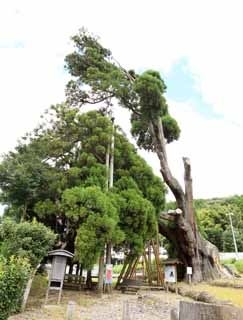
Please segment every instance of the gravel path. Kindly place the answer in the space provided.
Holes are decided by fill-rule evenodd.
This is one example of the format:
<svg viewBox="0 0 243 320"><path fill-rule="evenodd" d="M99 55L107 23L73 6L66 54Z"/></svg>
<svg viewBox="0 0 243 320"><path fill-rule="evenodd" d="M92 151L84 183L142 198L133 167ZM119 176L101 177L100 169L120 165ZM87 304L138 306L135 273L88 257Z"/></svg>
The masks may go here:
<svg viewBox="0 0 243 320"><path fill-rule="evenodd" d="M177 306L178 302L181 298L178 296L172 294L161 292L145 292L135 296L126 294L120 294L112 295L112 299L108 296L104 296L102 299L98 300L96 304L90 308L81 308L81 319L90 320L102 320L106 319L115 320L138 320L142 319L149 320L156 320L161 319L165 320L170 319L170 313L171 309Z"/></svg>
<svg viewBox="0 0 243 320"><path fill-rule="evenodd" d="M76 310L74 320L141 320L156 320L160 319L165 320L170 320L170 312L172 308L177 307L180 300L182 300L182 297L175 294L167 293L163 291L143 291L136 295L126 294L122 294L118 292L114 292L110 295L103 295L102 299L94 295L88 295L83 293L79 293L79 296L69 293L69 295L63 298L63 302L60 306L54 305L48 305L44 307L33 306L24 313L10 317L9 320L62 320L66 319L67 302L71 300L76 301ZM84 297L90 303L79 303Z"/></svg>

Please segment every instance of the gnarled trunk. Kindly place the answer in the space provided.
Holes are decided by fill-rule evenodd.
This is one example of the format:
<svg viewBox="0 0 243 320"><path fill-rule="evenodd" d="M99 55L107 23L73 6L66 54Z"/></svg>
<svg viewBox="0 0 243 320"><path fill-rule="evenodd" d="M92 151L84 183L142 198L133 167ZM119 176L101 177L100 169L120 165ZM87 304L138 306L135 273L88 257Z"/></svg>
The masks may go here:
<svg viewBox="0 0 243 320"><path fill-rule="evenodd" d="M156 153L160 161L161 172L165 182L175 196L178 209L173 211L172 209L166 213L161 213L160 218L159 229L160 233L169 239L174 245L178 254L178 257L184 265L185 267L189 266L193 268L192 281L197 282L204 280L214 279L222 276L224 272L222 267L220 266L218 249L212 244L202 238L198 229L195 218L195 214L193 206L193 197L191 171L190 162L188 158L183 158L185 171L185 191L181 186L177 180L173 176L168 165L166 149L166 144L161 119L159 118L151 122L149 127ZM163 223L163 220L167 220L173 222L172 225Z"/></svg>

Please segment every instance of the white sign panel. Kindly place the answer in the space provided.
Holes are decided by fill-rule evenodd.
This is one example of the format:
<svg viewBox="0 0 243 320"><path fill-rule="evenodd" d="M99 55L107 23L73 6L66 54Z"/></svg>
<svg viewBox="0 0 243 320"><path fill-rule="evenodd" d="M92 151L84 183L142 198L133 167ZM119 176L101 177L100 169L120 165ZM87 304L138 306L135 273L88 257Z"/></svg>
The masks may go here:
<svg viewBox="0 0 243 320"><path fill-rule="evenodd" d="M192 275L192 267L187 267L187 275Z"/></svg>
<svg viewBox="0 0 243 320"><path fill-rule="evenodd" d="M176 266L165 266L165 282L172 283L176 283L177 281L177 279Z"/></svg>

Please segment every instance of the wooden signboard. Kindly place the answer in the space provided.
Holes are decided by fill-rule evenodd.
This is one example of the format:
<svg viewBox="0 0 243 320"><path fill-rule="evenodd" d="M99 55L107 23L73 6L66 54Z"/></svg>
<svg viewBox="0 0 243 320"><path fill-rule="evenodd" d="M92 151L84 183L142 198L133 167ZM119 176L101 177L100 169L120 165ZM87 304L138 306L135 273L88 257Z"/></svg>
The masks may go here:
<svg viewBox="0 0 243 320"><path fill-rule="evenodd" d="M47 303L49 292L51 290L55 290L59 291L58 300L58 304L60 303L62 290L63 286L63 283L65 275L65 271L67 262L67 258L73 258L74 255L72 253L62 249L57 249L59 250L54 250L49 252L47 256L52 257L52 267L49 276L48 286L46 295L45 304Z"/></svg>

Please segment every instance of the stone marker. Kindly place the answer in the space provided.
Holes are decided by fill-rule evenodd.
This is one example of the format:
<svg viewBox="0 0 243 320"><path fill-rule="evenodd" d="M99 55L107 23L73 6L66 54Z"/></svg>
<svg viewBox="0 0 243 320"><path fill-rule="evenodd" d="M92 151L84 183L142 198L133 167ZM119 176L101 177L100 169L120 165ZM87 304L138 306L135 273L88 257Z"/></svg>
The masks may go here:
<svg viewBox="0 0 243 320"><path fill-rule="evenodd" d="M73 320L75 319L76 303L73 301L69 301L67 307L66 320Z"/></svg>
<svg viewBox="0 0 243 320"><path fill-rule="evenodd" d="M179 313L177 309L178 308L174 308L171 310L170 317L171 315L171 320L179 320Z"/></svg>
<svg viewBox="0 0 243 320"><path fill-rule="evenodd" d="M179 320L243 320L243 309L229 306L202 303L181 301L180 302Z"/></svg>

